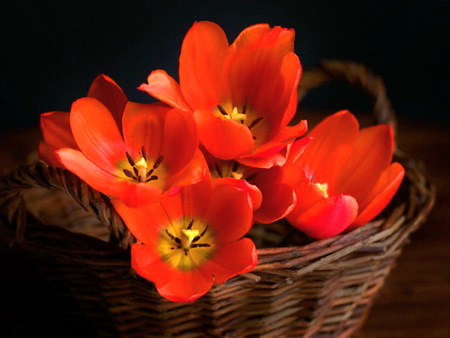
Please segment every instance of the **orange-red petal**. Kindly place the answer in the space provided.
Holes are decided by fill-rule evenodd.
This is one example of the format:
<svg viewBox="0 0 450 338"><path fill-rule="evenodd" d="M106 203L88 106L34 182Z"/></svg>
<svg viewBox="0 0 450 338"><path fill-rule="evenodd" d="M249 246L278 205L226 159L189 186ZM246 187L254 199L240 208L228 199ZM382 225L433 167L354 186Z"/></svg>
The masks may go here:
<svg viewBox="0 0 450 338"><path fill-rule="evenodd" d="M255 245L250 239L245 238L240 240L221 244L211 260L207 261L203 267L202 265L202 271L206 271L213 276L214 280L218 284L224 283L229 279L239 274L251 271L257 264L258 260Z"/></svg>
<svg viewBox="0 0 450 338"><path fill-rule="evenodd" d="M71 148L78 149L78 147L73 136L70 126L70 114L67 112L55 111L41 114L40 118L40 122L41 128L45 142L57 148L61 148L66 147Z"/></svg>
<svg viewBox="0 0 450 338"><path fill-rule="evenodd" d="M73 149L63 148L56 151L56 155L64 166L92 187L106 195L117 197L123 199L128 205L135 206L144 202L140 199L144 196L148 200L157 198L162 193L159 189L150 184L146 184L142 183L138 184L119 178L112 174L102 169L92 162L81 152Z"/></svg>
<svg viewBox="0 0 450 338"><path fill-rule="evenodd" d="M215 23L204 21L194 23L194 24L187 33L184 39L181 50L179 72L181 90L186 100L193 109L210 109L221 102L220 92L222 84L221 71L224 60L228 50L228 41L226 36L222 29Z"/></svg>
<svg viewBox="0 0 450 338"><path fill-rule="evenodd" d="M97 99L110 111L113 116L116 123L120 130L122 130L122 118L125 106L128 101L126 96L123 91L117 83L109 77L103 74L96 77L90 87L88 93L87 97L92 97Z"/></svg>
<svg viewBox="0 0 450 338"><path fill-rule="evenodd" d="M225 84L229 89L227 96L235 106L246 104L252 111L264 113L264 117L270 120L269 124L273 125L272 117L276 121L275 125L277 129L290 100L295 82L288 79L297 78L297 71L300 66L298 59L295 67L293 61L288 62L291 66L289 72L281 72L284 58L289 54L288 59L296 58L295 54L290 54L293 50L294 31L278 27L270 28L266 25L256 25L243 31L231 48L224 66Z"/></svg>
<svg viewBox="0 0 450 338"><path fill-rule="evenodd" d="M341 194L335 195L325 198L321 192L314 185L310 184L307 188L303 188L300 192L296 191L298 197L296 206L292 212L287 216L287 220L295 227L313 238L322 239L334 236L342 232L353 222L357 215L358 211L358 205L356 200L350 196Z"/></svg>
<svg viewBox="0 0 450 338"><path fill-rule="evenodd" d="M55 152L55 151L59 149L53 146L54 145L49 144L44 141L43 141L39 143L38 150L38 154L39 158L48 164L57 167L64 168L64 167L60 162L58 158L56 157Z"/></svg>
<svg viewBox="0 0 450 338"><path fill-rule="evenodd" d="M362 129L354 143L353 151L350 157L341 166L335 180L328 180L328 183L332 185L336 191L353 196L359 201L365 198L376 183L382 173L389 165L391 161L393 152L393 135L391 127L387 125L380 125Z"/></svg>
<svg viewBox="0 0 450 338"><path fill-rule="evenodd" d="M194 269L189 271L182 271L171 267L166 263L161 260L155 248L147 245L133 244L132 249L132 266L139 275L149 280L154 282L157 289L160 295L171 301L178 302L190 302L200 297L210 290L214 282L210 274L206 274L202 271L198 269Z"/></svg>
<svg viewBox="0 0 450 338"><path fill-rule="evenodd" d="M311 130L308 136L312 139L298 160L298 165L304 168L308 177L315 177L315 181L329 183L334 182L333 176L340 173L342 165L352 153L352 147L350 146L357 137L359 132L359 124L355 117L347 111L341 111L330 116L321 121L318 125Z"/></svg>
<svg viewBox="0 0 450 338"><path fill-rule="evenodd" d="M281 182L283 170L281 167L274 167L270 169L258 172L252 182L254 184L261 190L263 197L262 204L260 208L254 212L254 217L255 221L268 224L284 217L292 210L296 202L296 195L292 186Z"/></svg>
<svg viewBox="0 0 450 338"><path fill-rule="evenodd" d="M214 156L221 159L233 159L243 155L250 154L253 150L255 142L252 137L252 134L248 127L235 121L214 116L210 111L195 111L194 116L197 124L200 140L205 148Z"/></svg>
<svg viewBox="0 0 450 338"><path fill-rule="evenodd" d="M360 212L358 216L354 221L350 228L355 228L364 224L370 221L384 209L390 201L398 189L404 177L405 171L402 165L398 163L392 163L381 175L375 185L364 200L359 202Z"/></svg>
<svg viewBox="0 0 450 338"><path fill-rule="evenodd" d="M253 214L252 201L248 190L241 189L230 185L223 185L219 184L211 193L208 207L204 216L204 221L208 223L212 229L214 229L216 241L220 243L239 239L247 233L252 224Z"/></svg>
<svg viewBox="0 0 450 338"><path fill-rule="evenodd" d="M137 207L131 207L121 200L117 198L113 198L111 201L115 209L124 221L127 227L136 238L137 240L150 245L158 240L161 229L166 228L170 223L170 219L166 211L160 203L150 203Z"/></svg>
<svg viewBox="0 0 450 338"><path fill-rule="evenodd" d="M116 163L125 158L127 149L124 143L116 123L113 117L106 107L96 99L87 97L79 99L73 103L70 115L70 123L74 137L79 147L85 156L91 161L104 170L114 174L116 168Z"/></svg>
<svg viewBox="0 0 450 338"><path fill-rule="evenodd" d="M156 70L151 72L147 79L148 83L146 84L142 84L137 88L146 92L152 96L170 105L170 106L184 110L192 110L189 106L185 101L179 85L176 81L163 70Z"/></svg>

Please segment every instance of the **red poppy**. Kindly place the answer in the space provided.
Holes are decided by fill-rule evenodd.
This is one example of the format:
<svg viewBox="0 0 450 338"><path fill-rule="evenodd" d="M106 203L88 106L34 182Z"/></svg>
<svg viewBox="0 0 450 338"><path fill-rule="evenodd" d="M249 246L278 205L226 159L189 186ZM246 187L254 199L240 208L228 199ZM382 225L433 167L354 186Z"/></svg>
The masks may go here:
<svg viewBox="0 0 450 338"><path fill-rule="evenodd" d="M70 128L70 121L69 112L56 111L41 114L41 129L45 140L39 144L38 154L40 158L47 163L59 167L63 167L55 155L57 149L66 147L75 149L79 149L76 143ZM112 114L121 131L122 129L122 118L124 109L128 100L121 88L108 76L101 74L95 78L88 91L88 97L94 97L104 104Z"/></svg>
<svg viewBox="0 0 450 338"><path fill-rule="evenodd" d="M70 114L70 126L75 140L80 150L69 148L62 148L55 152L63 165L97 190L105 194L121 198L132 206L146 201L159 198L161 193L173 187L196 182L206 177L208 173L204 157L198 149L198 140L195 123L191 114L161 103L143 104L128 102L123 113L123 130L122 135L112 113L98 99L86 97L73 102Z"/></svg>
<svg viewBox="0 0 450 338"><path fill-rule="evenodd" d="M359 125L353 114L343 110L325 119L310 132L311 142L304 148L309 139L301 139L295 143L289 160L284 168L285 180L295 187L297 198L296 208L286 217L291 224L311 237L320 239L331 237L347 229L355 228L369 222L388 204L397 190L404 176L404 168L398 163L391 163L394 149L393 130L387 125L380 125L359 130Z"/></svg>
<svg viewBox="0 0 450 338"><path fill-rule="evenodd" d="M196 22L186 35L181 50L179 71L180 85L163 70L156 70L149 75L147 84L143 84L138 88L175 107L182 109L193 111L198 128L200 139L205 148L215 157L226 160L235 159L241 163L251 167L269 168L275 165L282 165L286 159L279 152L296 138L306 132L306 122L302 121L295 126L287 126L295 113L297 105L297 88L302 71L299 59L293 51L294 37L294 30L260 24L249 27L243 31L230 46L224 32L218 25L210 22Z"/></svg>
<svg viewBox="0 0 450 338"><path fill-rule="evenodd" d="M256 248L250 239L241 239L248 231L252 224L252 205L248 190L229 181L215 180L201 182L194 185L182 187L177 194L164 194L158 203L150 203L138 208L131 208L118 199L112 199L115 208L124 220L130 230L140 243L132 244L132 267L141 276L155 283L158 292L164 297L172 301L181 302L193 301L207 292L215 283L220 284L238 274L252 270L257 263Z"/></svg>

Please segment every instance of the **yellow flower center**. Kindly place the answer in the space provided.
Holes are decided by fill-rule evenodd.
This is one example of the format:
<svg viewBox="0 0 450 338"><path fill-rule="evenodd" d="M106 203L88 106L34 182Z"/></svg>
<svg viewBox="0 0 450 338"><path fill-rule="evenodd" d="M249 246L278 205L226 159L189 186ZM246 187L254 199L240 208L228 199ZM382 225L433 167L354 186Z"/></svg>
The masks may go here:
<svg viewBox="0 0 450 338"><path fill-rule="evenodd" d="M323 193L324 197L327 198L329 197L328 192L328 184L326 183L315 183L315 184L319 190Z"/></svg>
<svg viewBox="0 0 450 338"><path fill-rule="evenodd" d="M150 182L158 184L157 185L162 187L164 179L160 180L166 176L166 171L161 164L162 164L163 160L163 156L159 156L159 158L155 161L148 160L144 147L142 147L141 154L136 161L127 151L126 155L126 159L119 162L117 166L118 168L117 172L117 176L134 182L141 183L146 183Z"/></svg>
<svg viewBox="0 0 450 338"><path fill-rule="evenodd" d="M212 257L215 251L215 238L212 230L208 225L201 221L190 220L188 223L185 219L173 223L167 228L162 231L158 244L158 249L162 260L166 262L171 266L184 271L188 271L199 267Z"/></svg>

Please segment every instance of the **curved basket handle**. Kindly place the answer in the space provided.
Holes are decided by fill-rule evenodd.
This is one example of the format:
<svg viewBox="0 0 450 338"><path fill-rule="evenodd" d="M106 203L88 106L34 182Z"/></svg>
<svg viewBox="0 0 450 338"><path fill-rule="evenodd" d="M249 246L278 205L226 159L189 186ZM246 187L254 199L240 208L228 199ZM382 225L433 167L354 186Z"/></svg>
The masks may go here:
<svg viewBox="0 0 450 338"><path fill-rule="evenodd" d="M133 240L131 233L129 232L120 216L116 213L108 197L90 187L86 183L70 172L66 170L46 165L44 162L37 162L32 164L19 167L9 174L2 183L0 193L0 209L7 219L7 222L15 227L15 241L22 242L24 238L27 210L22 196L25 189L36 187L41 187L49 189L65 191L81 206L86 210L94 214L119 241L119 245L124 248L128 247Z"/></svg>
<svg viewBox="0 0 450 338"><path fill-rule="evenodd" d="M397 131L397 126L396 117L390 101L387 96L385 86L381 77L373 74L368 68L361 64L353 62L337 60L324 60L315 68L305 71L300 82L299 89L299 101L312 89L320 86L327 82L334 80L344 80L354 86L362 89L372 100L374 107L375 122L378 124L387 124L391 126L395 136Z"/></svg>

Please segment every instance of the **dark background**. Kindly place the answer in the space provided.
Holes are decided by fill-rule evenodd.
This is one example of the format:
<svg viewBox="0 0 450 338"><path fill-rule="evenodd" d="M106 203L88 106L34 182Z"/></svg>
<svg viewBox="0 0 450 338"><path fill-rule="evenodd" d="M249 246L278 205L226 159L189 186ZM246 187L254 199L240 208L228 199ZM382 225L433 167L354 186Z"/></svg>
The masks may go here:
<svg viewBox="0 0 450 338"><path fill-rule="evenodd" d="M132 101L150 102L152 98L136 89L153 69L163 68L177 79L178 56L183 37L194 21L209 20L221 25L231 42L243 28L256 23L264 22L296 29L296 50L305 69L310 67L323 58L334 58L361 62L383 77L397 114L417 119L424 119L441 124L445 122L449 108L448 63L449 57L450 3L442 1L254 1L115 1L29 1L25 0L3 5L0 16L1 45L0 100L1 132L21 129L37 125L40 113L53 110L70 110L71 102L85 95L92 80L100 73L108 74L119 83ZM339 90L333 87L314 92L299 108L323 108L350 109L356 113L369 106L365 98L347 90Z"/></svg>

